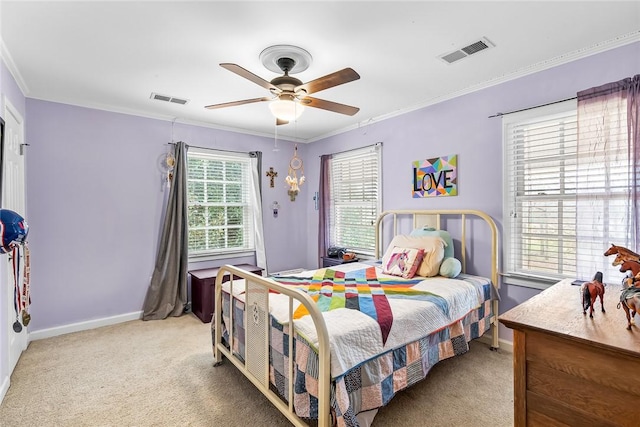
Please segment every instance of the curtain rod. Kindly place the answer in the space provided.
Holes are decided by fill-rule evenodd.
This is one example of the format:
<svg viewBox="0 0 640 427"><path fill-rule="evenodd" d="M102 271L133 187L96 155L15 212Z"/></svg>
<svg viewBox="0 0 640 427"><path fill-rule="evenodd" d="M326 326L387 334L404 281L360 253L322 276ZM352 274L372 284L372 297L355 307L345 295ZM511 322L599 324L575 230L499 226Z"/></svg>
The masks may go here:
<svg viewBox="0 0 640 427"><path fill-rule="evenodd" d="M515 113L529 110L542 107L559 103L571 100L577 99L577 95L573 97L548 103L535 106L517 110L512 111L504 113L499 112L493 115L488 117L489 118L501 117L502 116Z"/></svg>
<svg viewBox="0 0 640 427"><path fill-rule="evenodd" d="M184 145L188 148L194 148L198 149L211 150L224 152L235 153L245 154L258 151L260 150L255 150L247 152L241 151L226 150L224 149L207 147L195 146L187 144ZM170 145L174 145L174 146L178 143L174 142L169 142L166 144Z"/></svg>
<svg viewBox="0 0 640 427"><path fill-rule="evenodd" d="M360 147L342 151L340 152L332 153L329 155L334 155L346 153L353 151L360 150L367 148L379 146L382 146L383 143L382 142L378 142L367 146ZM322 155L318 156L321 157L322 157Z"/></svg>

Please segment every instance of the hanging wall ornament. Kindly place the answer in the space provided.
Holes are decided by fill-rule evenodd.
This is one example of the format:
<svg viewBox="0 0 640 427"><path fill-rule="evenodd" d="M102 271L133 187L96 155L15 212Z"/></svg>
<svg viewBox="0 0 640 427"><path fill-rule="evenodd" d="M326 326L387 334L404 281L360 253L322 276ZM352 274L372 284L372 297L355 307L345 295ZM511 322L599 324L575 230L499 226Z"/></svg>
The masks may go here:
<svg viewBox="0 0 640 427"><path fill-rule="evenodd" d="M161 154L158 158L158 169L160 173L161 179L162 190L169 188L173 177L173 173L175 165L175 157L173 153L169 151L165 153Z"/></svg>
<svg viewBox="0 0 640 427"><path fill-rule="evenodd" d="M173 176L175 165L176 160L173 151L176 145L174 141L174 128L177 117L172 121L171 130L171 143L168 144L171 148L165 155L161 162L160 166L162 170L168 187L170 187Z"/></svg>
<svg viewBox="0 0 640 427"><path fill-rule="evenodd" d="M29 307L31 303L30 290L30 251L27 242L23 242L24 259L23 274L22 297L22 323L25 327L29 325L31 318L29 311Z"/></svg>
<svg viewBox="0 0 640 427"><path fill-rule="evenodd" d="M24 218L12 210L6 209L0 209L0 254L11 253L16 245L21 244L25 242L30 228Z"/></svg>
<svg viewBox="0 0 640 427"><path fill-rule="evenodd" d="M297 155L297 143L294 149L294 155L290 162L288 175L285 180L289 187L288 194L291 201L295 201L295 199L299 192L299 188L305 181L304 173L303 162ZM300 177L298 180L298 171L300 171Z"/></svg>
<svg viewBox="0 0 640 427"><path fill-rule="evenodd" d="M278 175L277 171L275 171L273 167L270 167L268 172L266 172L266 176L270 179L270 188L274 188L274 180Z"/></svg>
<svg viewBox="0 0 640 427"><path fill-rule="evenodd" d="M170 183L171 182L173 177L173 172L175 165L175 157L173 153L167 153L166 159L165 160L167 171L167 179Z"/></svg>
<svg viewBox="0 0 640 427"><path fill-rule="evenodd" d="M20 245L26 245L26 239L29 231L29 227L23 217L11 210L5 209L0 209L0 254L8 254L9 259L12 263L14 280L14 299L15 321L12 326L15 333L20 333L23 329L23 324L26 327L30 320L30 316L26 310L30 301L28 284L28 280L21 290L20 283L20 264L21 258L20 249ZM21 314L23 323L19 323Z"/></svg>
<svg viewBox="0 0 640 427"><path fill-rule="evenodd" d="M14 284L14 301L15 317L15 321L12 326L15 333L20 333L23 328L21 322L20 324L19 316L22 311L22 300L21 295L19 275L20 267L20 253L18 244L12 247L11 258L13 270Z"/></svg>
<svg viewBox="0 0 640 427"><path fill-rule="evenodd" d="M161 164L160 166L167 184L169 186L173 177L173 172L175 165L175 155L171 152L167 152L161 160Z"/></svg>

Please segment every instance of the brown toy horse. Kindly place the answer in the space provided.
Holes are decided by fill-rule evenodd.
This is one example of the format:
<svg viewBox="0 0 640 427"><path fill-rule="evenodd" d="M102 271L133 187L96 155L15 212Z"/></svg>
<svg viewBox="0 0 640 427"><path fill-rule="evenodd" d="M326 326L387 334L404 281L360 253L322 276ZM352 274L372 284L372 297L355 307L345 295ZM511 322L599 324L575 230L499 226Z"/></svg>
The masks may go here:
<svg viewBox="0 0 640 427"><path fill-rule="evenodd" d="M640 262L627 260L628 261L623 261L620 265L620 269L619 271L623 273L630 271L631 271L632 276L635 277L640 273Z"/></svg>
<svg viewBox="0 0 640 427"><path fill-rule="evenodd" d="M591 282L584 282L581 287L582 300L583 314L586 315L587 308L590 308L589 316L593 319L593 309L597 298L599 297L601 305L601 311L605 314L603 299L605 291L605 288L602 282L603 276L601 272L597 272Z"/></svg>
<svg viewBox="0 0 640 427"><path fill-rule="evenodd" d="M628 324L627 325L627 330L631 330L631 325L635 324L634 321L635 314L640 310L640 288L629 286L623 290L620 297L620 301L617 307L618 308L622 307L625 312Z"/></svg>
<svg viewBox="0 0 640 427"><path fill-rule="evenodd" d="M616 254L617 255L614 261L614 265L619 265L622 261L629 260L640 262L640 255L624 247L612 244L608 250L604 252L604 256L608 256Z"/></svg>
<svg viewBox="0 0 640 427"><path fill-rule="evenodd" d="M640 259L636 259L635 257L630 255L622 252L617 255L612 263L613 266L617 266L622 264L622 263L627 261L636 262L640 262Z"/></svg>

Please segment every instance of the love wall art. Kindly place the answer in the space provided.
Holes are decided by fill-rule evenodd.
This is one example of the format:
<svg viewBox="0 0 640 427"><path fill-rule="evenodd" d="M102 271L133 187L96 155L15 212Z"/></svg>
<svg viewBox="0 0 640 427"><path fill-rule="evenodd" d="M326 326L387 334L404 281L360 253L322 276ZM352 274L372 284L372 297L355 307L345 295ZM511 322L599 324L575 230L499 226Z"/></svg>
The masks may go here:
<svg viewBox="0 0 640 427"><path fill-rule="evenodd" d="M419 160L412 162L413 168L413 185L412 194L413 198L419 198L441 196L457 196L457 155L450 155L437 158L423 160Z"/></svg>

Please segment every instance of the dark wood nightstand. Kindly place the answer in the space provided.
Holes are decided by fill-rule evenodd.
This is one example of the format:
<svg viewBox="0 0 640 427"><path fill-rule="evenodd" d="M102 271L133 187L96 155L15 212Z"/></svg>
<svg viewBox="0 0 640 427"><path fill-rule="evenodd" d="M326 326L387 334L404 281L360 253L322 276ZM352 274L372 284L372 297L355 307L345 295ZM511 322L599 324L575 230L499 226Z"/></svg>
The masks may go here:
<svg viewBox="0 0 640 427"><path fill-rule="evenodd" d="M355 262L359 261L358 257L352 260L346 261L345 261L341 258L322 257L322 267L325 268L333 266L340 265L348 263Z"/></svg>
<svg viewBox="0 0 640 427"><path fill-rule="evenodd" d="M206 323L211 322L214 310L215 293L214 292L215 282L220 268L209 268L207 269L191 270L189 272L191 279L192 311L202 322ZM262 275L263 268L248 264L239 264L234 266L258 275ZM223 282L229 281L230 275L227 271L224 277ZM237 276L234 276L234 279L241 279Z"/></svg>

